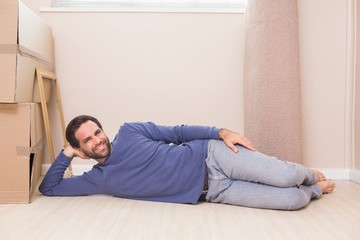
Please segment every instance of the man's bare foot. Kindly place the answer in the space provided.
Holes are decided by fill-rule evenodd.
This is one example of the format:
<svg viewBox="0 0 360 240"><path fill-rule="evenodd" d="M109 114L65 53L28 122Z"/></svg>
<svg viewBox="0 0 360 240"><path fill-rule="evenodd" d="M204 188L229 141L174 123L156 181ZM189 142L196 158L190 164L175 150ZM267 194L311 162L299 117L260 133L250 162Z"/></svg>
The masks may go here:
<svg viewBox="0 0 360 240"><path fill-rule="evenodd" d="M317 184L321 189L323 193L324 194L333 192L334 189L336 185L335 182L329 181L320 181L322 182L318 182Z"/></svg>
<svg viewBox="0 0 360 240"><path fill-rule="evenodd" d="M314 170L314 172L317 177L317 182L327 181L325 180L327 180L324 174L318 170Z"/></svg>

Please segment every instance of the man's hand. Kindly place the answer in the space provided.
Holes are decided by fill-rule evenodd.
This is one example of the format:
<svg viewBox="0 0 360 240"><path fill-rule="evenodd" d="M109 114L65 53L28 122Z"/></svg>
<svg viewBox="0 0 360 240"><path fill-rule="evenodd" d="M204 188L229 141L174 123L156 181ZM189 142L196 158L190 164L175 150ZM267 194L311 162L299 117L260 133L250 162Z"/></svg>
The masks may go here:
<svg viewBox="0 0 360 240"><path fill-rule="evenodd" d="M239 144L253 151L255 151L255 149L254 147L248 139L241 135L235 132L222 128L219 133L219 138L224 141L225 144L231 149L235 152L239 151L238 150L235 145L235 144Z"/></svg>
<svg viewBox="0 0 360 240"><path fill-rule="evenodd" d="M78 157L79 157L83 159L89 159L89 157L88 157L79 149L74 148L70 145L68 145L63 151L63 152L66 156L71 158Z"/></svg>

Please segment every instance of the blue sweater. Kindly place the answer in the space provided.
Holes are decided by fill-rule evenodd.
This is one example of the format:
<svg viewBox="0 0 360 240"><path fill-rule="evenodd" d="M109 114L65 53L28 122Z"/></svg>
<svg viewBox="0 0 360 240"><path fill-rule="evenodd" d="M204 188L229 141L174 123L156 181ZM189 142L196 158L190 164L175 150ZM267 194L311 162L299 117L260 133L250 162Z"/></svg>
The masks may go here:
<svg viewBox="0 0 360 240"><path fill-rule="evenodd" d="M220 129L212 127L182 125L173 127L156 125L149 122L147 123L127 123L122 126L112 143L112 152L104 164L97 164L89 171L80 176L68 178L63 178L64 172L72 160L61 152L48 171L39 188L40 192L49 196L75 196L95 194L105 194L125 198L155 201L182 203L196 203L203 189L206 170L207 145L209 139L219 139L219 133Z"/></svg>

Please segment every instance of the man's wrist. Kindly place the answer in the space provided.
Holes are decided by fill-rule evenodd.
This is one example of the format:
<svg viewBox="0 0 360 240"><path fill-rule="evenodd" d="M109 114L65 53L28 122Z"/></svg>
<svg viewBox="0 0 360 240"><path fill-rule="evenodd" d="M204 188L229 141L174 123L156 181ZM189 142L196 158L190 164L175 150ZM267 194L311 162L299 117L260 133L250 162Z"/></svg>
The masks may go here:
<svg viewBox="0 0 360 240"><path fill-rule="evenodd" d="M221 128L218 135L219 135L219 139L222 140L224 139L224 135L223 137L225 131L227 130L225 128Z"/></svg>
<svg viewBox="0 0 360 240"><path fill-rule="evenodd" d="M63 150L63 154L68 157L70 158L74 158L75 157L75 153L73 148L68 146Z"/></svg>

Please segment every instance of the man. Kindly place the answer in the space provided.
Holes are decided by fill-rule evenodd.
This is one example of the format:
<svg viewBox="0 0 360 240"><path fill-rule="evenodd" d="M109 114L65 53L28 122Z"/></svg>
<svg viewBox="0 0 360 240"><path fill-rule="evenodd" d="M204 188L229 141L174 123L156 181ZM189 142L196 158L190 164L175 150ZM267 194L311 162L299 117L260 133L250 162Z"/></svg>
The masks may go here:
<svg viewBox="0 0 360 240"><path fill-rule="evenodd" d="M82 115L73 119L66 128L66 137L70 145L61 152L45 176L39 188L40 192L49 196L75 196L95 194L106 194L114 196L133 199L180 203L197 203L204 189L207 190L206 201L261 208L294 210L306 206L312 198L318 198L324 193L329 193L333 191L335 183L327 180L323 174L298 164L278 160L255 151L253 145L243 136L229 130L212 127L183 125L179 126L158 126L151 122L143 123L124 123L111 143L105 134L99 120L90 116ZM82 175L69 178L63 178L63 174L70 163L75 156L85 159L95 159L98 163L92 169Z"/></svg>

